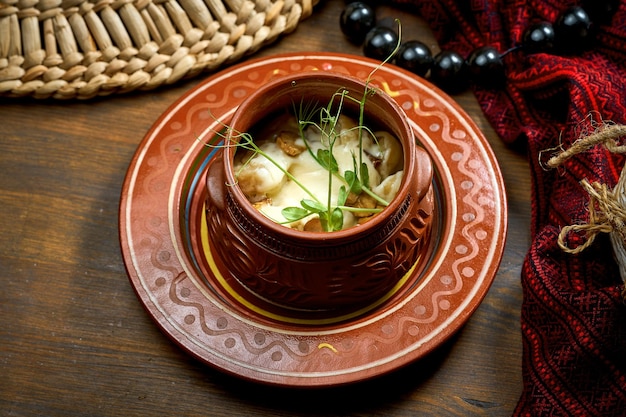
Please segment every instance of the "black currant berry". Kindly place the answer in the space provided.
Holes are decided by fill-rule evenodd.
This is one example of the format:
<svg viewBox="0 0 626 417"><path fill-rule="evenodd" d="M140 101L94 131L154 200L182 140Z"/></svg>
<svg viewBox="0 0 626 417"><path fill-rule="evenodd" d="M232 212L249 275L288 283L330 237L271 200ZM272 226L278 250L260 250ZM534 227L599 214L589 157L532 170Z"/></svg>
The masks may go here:
<svg viewBox="0 0 626 417"><path fill-rule="evenodd" d="M433 62L433 57L431 51L426 44L416 40L409 40L401 45L395 57L397 65L422 77L424 77L431 67Z"/></svg>
<svg viewBox="0 0 626 417"><path fill-rule="evenodd" d="M555 32L552 24L545 22L539 22L530 25L523 33L522 42L522 47L525 53L529 54L540 53L548 53L553 50L555 41Z"/></svg>
<svg viewBox="0 0 626 417"><path fill-rule="evenodd" d="M352 2L345 7L340 16L340 27L343 34L352 42L359 45L362 44L366 35L376 24L376 16L373 8L369 5L363 2Z"/></svg>
<svg viewBox="0 0 626 417"><path fill-rule="evenodd" d="M557 19L554 25L554 29L556 37L556 45L558 52L565 54L573 54L581 52L589 47L591 36L591 20L585 11L581 7L573 6L564 11Z"/></svg>
<svg viewBox="0 0 626 417"><path fill-rule="evenodd" d="M500 54L494 46L483 46L473 51L468 58L467 63L470 76L474 81L484 86L496 88L501 87L504 83L505 79L504 64Z"/></svg>
<svg viewBox="0 0 626 417"><path fill-rule="evenodd" d="M430 77L434 84L441 88L445 91L452 94L460 92L466 89L469 85L469 81L467 67L464 59L457 52L444 50L435 56Z"/></svg>
<svg viewBox="0 0 626 417"><path fill-rule="evenodd" d="M606 24L610 22L613 16L619 7L620 0L584 0L582 3L582 7L587 13L592 21L601 24Z"/></svg>
<svg viewBox="0 0 626 417"><path fill-rule="evenodd" d="M365 56L374 59L383 60L390 56L396 48L398 41L398 35L394 30L388 27L380 26L376 26L367 33L363 49Z"/></svg>

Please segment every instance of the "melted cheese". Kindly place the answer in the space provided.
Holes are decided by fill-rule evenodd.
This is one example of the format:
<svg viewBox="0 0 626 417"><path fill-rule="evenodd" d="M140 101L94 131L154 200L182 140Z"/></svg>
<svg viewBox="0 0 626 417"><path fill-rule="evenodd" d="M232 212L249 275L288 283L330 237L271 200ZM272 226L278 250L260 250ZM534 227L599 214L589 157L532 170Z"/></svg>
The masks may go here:
<svg viewBox="0 0 626 417"><path fill-rule="evenodd" d="M313 198L296 183L288 178L277 165L258 153L251 160L236 162L235 168L238 173L238 183L242 190L264 215L279 223L284 223L284 218L281 212L286 207L300 207L301 200ZM402 162L402 148L396 139L385 133L384 139L379 142L375 141L367 131L363 131L362 161L367 164L371 189L387 201L391 201L399 189L403 171L397 169L398 161ZM261 140L256 143L269 157L294 177L320 201L324 204L328 201L329 173L317 163L309 151L305 150L297 156L289 156L271 139ZM342 115L336 129L340 134L333 146L333 154L338 164L341 175L348 170L353 171L355 162L359 162L359 143L357 130L350 130L357 125L350 119ZM315 128L308 128L305 132L307 142L313 154L317 153L318 149L327 149L328 137ZM331 206L337 206L337 195L344 182L333 175L331 181ZM344 210L344 228L356 225L356 218L348 211ZM287 225L301 231L311 216ZM297 145L304 147L306 143L298 138ZM378 160L379 165L377 169L371 159ZM381 175L382 166L386 176ZM390 160L394 166L390 166Z"/></svg>

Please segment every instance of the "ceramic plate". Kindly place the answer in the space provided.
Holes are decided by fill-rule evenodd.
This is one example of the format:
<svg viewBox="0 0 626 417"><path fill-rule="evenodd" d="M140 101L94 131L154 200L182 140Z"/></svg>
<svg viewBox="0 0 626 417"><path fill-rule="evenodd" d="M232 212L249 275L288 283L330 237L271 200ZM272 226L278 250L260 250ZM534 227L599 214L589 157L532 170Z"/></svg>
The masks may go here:
<svg viewBox="0 0 626 417"><path fill-rule="evenodd" d="M345 384L384 374L426 355L455 333L478 307L494 279L503 252L506 230L506 204L503 183L494 155L481 132L458 105L432 85L391 65L381 68L374 77L374 82L392 96L405 110L418 139L433 159L436 172L434 182L438 210L430 256L425 267L413 269L394 292L368 307L356 312L319 315L299 314L271 308L246 296L237 283L222 276L213 263L203 216L206 195L204 174L216 151L209 145L245 96L274 77L306 70L337 71L365 79L377 63L365 58L344 55L307 53L282 55L246 62L208 78L168 109L153 126L140 145L130 165L123 187L120 210L120 241L130 281L144 307L163 332L194 357L225 372L250 380L276 385L309 387Z"/></svg>

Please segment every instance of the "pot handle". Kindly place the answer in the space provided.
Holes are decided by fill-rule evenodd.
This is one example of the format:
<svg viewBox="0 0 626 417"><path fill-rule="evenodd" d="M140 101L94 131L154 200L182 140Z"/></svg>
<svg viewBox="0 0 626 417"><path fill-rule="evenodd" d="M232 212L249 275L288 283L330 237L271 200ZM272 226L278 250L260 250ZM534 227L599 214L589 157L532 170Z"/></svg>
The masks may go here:
<svg viewBox="0 0 626 417"><path fill-rule="evenodd" d="M208 168L206 182L206 186L208 194L207 201L209 208L214 208L220 211L224 211L226 202L225 197L225 189L226 185L224 179L223 157L221 153L211 161Z"/></svg>
<svg viewBox="0 0 626 417"><path fill-rule="evenodd" d="M433 168L430 156L424 149L417 145L416 150L416 174L418 195L418 201L421 201L429 192L432 185L433 173Z"/></svg>

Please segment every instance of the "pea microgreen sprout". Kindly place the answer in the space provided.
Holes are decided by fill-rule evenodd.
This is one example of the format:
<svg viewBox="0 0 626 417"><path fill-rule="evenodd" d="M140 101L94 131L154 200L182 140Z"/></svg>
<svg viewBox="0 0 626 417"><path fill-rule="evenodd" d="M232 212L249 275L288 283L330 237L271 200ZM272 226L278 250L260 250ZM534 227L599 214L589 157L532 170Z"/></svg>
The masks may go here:
<svg viewBox="0 0 626 417"><path fill-rule="evenodd" d="M264 157L310 197L301 199L298 206L284 207L281 212L285 220L276 222L286 225L316 214L324 231L337 231L343 228L345 211L373 214L380 212L389 203L370 189L369 167L363 160L363 136L366 131L377 145L376 136L365 123L365 113L366 103L369 97L377 94L377 89L371 86L374 74L393 57L399 48L401 35L393 52L369 73L362 96L358 98L352 97L347 89L341 88L334 93L326 105L321 107L316 103L306 103L303 99L298 105L292 104L297 118L298 134L303 141L307 151L316 163L327 172L328 192L326 200L323 202L291 173L255 143L250 133L230 131L231 144L226 143L222 146L232 145L252 153L243 163L235 177L258 155ZM341 135L357 130L359 156L352 155L353 169L340 173L338 162L335 157L333 151L336 142ZM338 129L339 121L347 100L358 104L358 125L346 130ZM369 208L353 207L346 204L350 194L358 195L365 193L377 203L376 207ZM323 146L315 151L311 146L307 137L308 128L317 129ZM335 180L340 182L336 201L333 206L331 191ZM397 20L398 26L400 33L400 24Z"/></svg>
<svg viewBox="0 0 626 417"><path fill-rule="evenodd" d="M364 123L366 102L368 97L377 93L376 89L370 86L375 72L389 61L395 54L400 46L400 39L393 52L368 75L362 97L358 100L350 96L347 90L341 89L334 94L326 107L320 109L319 125L315 123L309 115L300 112L299 123L299 132L309 152L319 165L328 171L328 190L332 189L333 177L339 176L337 162L333 155L333 147L337 139L341 134L335 130L346 99L354 101L359 104L359 119L357 127L360 151L363 147L363 130L367 130L375 140L376 136ZM346 184L341 186L337 198L337 206L331 207L331 196L329 192L326 207L315 200L302 199L300 207L288 207L282 210L283 216L290 222L298 221L312 214L318 214L323 229L327 231L340 230L343 225L343 211L366 211L372 213L381 212L380 208L361 208L346 206L346 201L350 192L358 195L364 192L373 198L382 206L390 204L372 191L369 185L369 172L367 164L363 160L363 152L359 152L358 166L353 154L354 171L347 170L338 178ZM327 149L320 149L314 154L306 139L305 127L311 125L317 127L328 140ZM336 112L332 113L332 107L335 100L339 101ZM309 109L300 103L300 110ZM398 20L399 33L401 28Z"/></svg>

